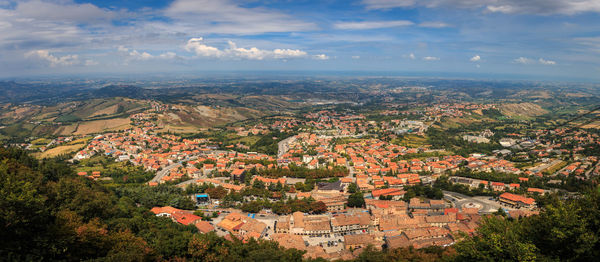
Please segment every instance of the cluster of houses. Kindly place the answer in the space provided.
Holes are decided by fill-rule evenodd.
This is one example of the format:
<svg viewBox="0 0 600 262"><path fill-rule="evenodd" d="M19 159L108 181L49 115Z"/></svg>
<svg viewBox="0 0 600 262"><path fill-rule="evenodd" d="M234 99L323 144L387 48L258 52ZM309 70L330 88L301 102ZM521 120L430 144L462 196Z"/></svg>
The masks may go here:
<svg viewBox="0 0 600 262"><path fill-rule="evenodd" d="M526 183L531 172L523 172L511 162L498 157L476 154L466 157L451 155L410 159L407 155L434 152L426 148L413 148L397 145L378 139L351 139L374 128L422 130L426 125L420 121L393 121L377 123L365 120L365 116L356 114L341 114L327 110L303 115L305 120L281 118L267 126L262 124L234 130L240 136L267 134L271 130L289 130L299 125L315 127L318 131L301 133L287 140L284 151L276 156L253 152L242 153L231 150L222 150L208 139L186 139L173 135L155 135L156 127L146 123L148 116L139 114L132 118L140 122L128 131L98 135L75 157L81 159L97 154L109 155L120 161L129 161L146 169L159 171L167 168L168 172L159 183L173 180L186 176L192 178L194 183L220 186L231 192L239 192L245 188L245 175L252 169L288 168L291 164L312 169L342 167L349 171L347 175L334 182L319 182L311 192L287 192L300 199L309 198L325 203L328 212L321 215L298 212L276 217L276 223L270 224L263 219L239 212L230 213L215 222L204 221L189 211L166 207L155 207L150 211L159 216L167 217L178 223L195 226L203 233L218 230L245 241L251 238L271 239L283 246L307 251L306 257L341 258L352 258L363 248L370 245L379 248L444 246L453 244L463 236L473 234L482 219L477 208L454 208L443 200L431 200L415 198L405 203L403 186L429 182L448 171L456 171L464 167L475 171L523 174L518 183L505 183L461 177L450 177L450 181L474 188L484 187L500 192L499 200L502 204L516 209L509 212L510 216L518 217L534 214L535 200L529 196L514 193ZM479 110L495 108L494 105L462 104L449 104L428 107L423 111L427 117L459 116ZM354 183L365 194L365 209L347 208L348 186ZM293 185L300 180L292 178L273 178L254 175L251 182L258 181L266 185ZM567 166L564 171L578 175L589 167L586 159ZM527 194L546 194L546 190L528 187ZM333 239L337 239L341 249L331 249ZM486 138L492 136L485 131L477 136ZM536 139L535 146L543 142ZM227 173L228 177L215 175ZM333 132L319 132L323 130L333 130Z"/></svg>
<svg viewBox="0 0 600 262"><path fill-rule="evenodd" d="M480 188L484 188L499 192L512 191L518 191L518 189L526 189L527 194L536 195L534 194L543 195L549 193L549 190L531 187L522 187L522 183L523 184L529 181L529 177L519 177L519 183L507 183L490 181L472 178L462 177L456 176L452 176L448 178L450 182L467 186L472 189Z"/></svg>
<svg viewBox="0 0 600 262"><path fill-rule="evenodd" d="M478 226L482 217L476 208L452 208L444 200L425 200L414 198L408 202L389 200L366 199L366 208L346 208L317 215L298 212L277 217L275 222L269 225L264 218L255 218L253 214L244 214L237 212L227 214L218 222L206 222L187 211L166 207L155 207L150 211L157 215L169 217L175 222L187 225L195 225L202 232L209 232L215 229L230 233L227 237L234 237L246 241L251 238L263 238L272 240L287 248L294 248L307 251L306 257L339 258L351 258L356 256L363 247L372 246L378 249L386 248L410 247L421 248L431 246L444 246L453 244L465 235L473 234ZM530 199L506 193L500 198L507 202L512 201L515 205L528 204ZM532 215L536 212L514 212L509 215L517 217ZM340 248L335 249L327 248L333 243Z"/></svg>
<svg viewBox="0 0 600 262"><path fill-rule="evenodd" d="M214 231L214 227L211 223L207 221L203 221L201 217L193 214L193 212L187 210L183 210L168 206L163 207L154 207L149 211L160 217L167 217L176 222L185 225L192 225L196 227L201 233L206 233Z"/></svg>

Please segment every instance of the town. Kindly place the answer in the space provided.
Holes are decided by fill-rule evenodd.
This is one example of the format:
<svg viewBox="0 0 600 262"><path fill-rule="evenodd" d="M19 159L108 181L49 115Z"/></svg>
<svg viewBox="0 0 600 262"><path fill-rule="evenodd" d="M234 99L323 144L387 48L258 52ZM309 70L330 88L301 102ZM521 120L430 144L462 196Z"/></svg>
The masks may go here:
<svg viewBox="0 0 600 262"><path fill-rule="evenodd" d="M525 133L508 133L499 138L490 129L460 134L458 139L475 146L497 140L499 145L497 149L460 155L425 143L419 145L398 143L403 138L424 136L431 127L448 118L481 114L481 110L495 110L495 106L465 103L424 106L422 110L388 110L380 113L393 119L373 120L363 114L329 109L272 119L250 126L229 127L224 131L237 137L260 136L270 139L271 153L250 151L250 146L242 142L222 142L209 137L198 138L160 132L154 119L167 108L154 101L150 110L130 116L132 128L95 135L71 160L75 165L99 157L108 157L116 162L128 163L155 175L145 184L151 188L164 184L181 188L196 205L194 211L168 206L157 206L149 210L158 216L171 218L175 223L196 226L201 233L213 231L220 236L247 241L251 238L272 240L284 247L306 251L305 258L354 259L367 245L378 249L406 247L450 246L475 231L484 216L499 215L516 219L540 213L536 199L550 193L563 192L570 194L567 186L576 181L585 181L600 174L600 166L596 156L581 154L585 149L580 146L570 148L565 146L573 142L591 144L598 142L598 134L559 128L552 130L529 130ZM96 180L112 181L100 170L83 166L77 175ZM49 145L78 139L82 137L67 137L52 141ZM285 136L268 137L276 132Z"/></svg>

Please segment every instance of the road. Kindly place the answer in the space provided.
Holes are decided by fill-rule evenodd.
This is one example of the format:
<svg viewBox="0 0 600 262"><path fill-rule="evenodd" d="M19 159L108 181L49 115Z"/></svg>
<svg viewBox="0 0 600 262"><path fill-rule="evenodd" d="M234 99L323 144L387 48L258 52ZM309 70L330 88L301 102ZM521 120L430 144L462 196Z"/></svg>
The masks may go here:
<svg viewBox="0 0 600 262"><path fill-rule="evenodd" d="M190 184L197 183L195 182L199 179L194 178L196 179L193 179L187 180L176 185L178 187L182 188L186 188L186 186Z"/></svg>
<svg viewBox="0 0 600 262"><path fill-rule="evenodd" d="M482 213L492 213L498 210L498 208L503 207L499 203L494 200L489 200L490 197L484 196L480 196L472 197L464 195L459 193L447 191L443 191L444 198L450 201L456 207L462 209L464 205L471 203L481 206L480 211Z"/></svg>
<svg viewBox="0 0 600 262"><path fill-rule="evenodd" d="M293 142L296 138L295 136L291 136L293 137L289 137L283 140L278 143L278 158L281 158L289 149L289 143Z"/></svg>
<svg viewBox="0 0 600 262"><path fill-rule="evenodd" d="M568 168L566 167L570 167L569 166L568 162L564 167L558 170L552 174L550 176L554 177L560 174Z"/></svg>
<svg viewBox="0 0 600 262"><path fill-rule="evenodd" d="M153 179L148 182L153 182L160 183L163 177L167 175L171 169L175 168L182 165L181 164L182 162L186 162L192 160L197 159L197 156L192 156L194 157L189 157L176 163L174 163L168 166L157 172Z"/></svg>
<svg viewBox="0 0 600 262"><path fill-rule="evenodd" d="M590 173L597 168L599 168L600 166L600 162L599 162L594 166L592 166L589 170L585 172L585 176L588 180L590 177Z"/></svg>

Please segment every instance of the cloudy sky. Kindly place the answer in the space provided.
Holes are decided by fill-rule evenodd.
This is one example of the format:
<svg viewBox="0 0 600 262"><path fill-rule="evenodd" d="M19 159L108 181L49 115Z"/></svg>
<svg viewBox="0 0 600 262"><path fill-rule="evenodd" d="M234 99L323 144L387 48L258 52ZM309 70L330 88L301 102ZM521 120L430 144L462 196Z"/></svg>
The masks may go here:
<svg viewBox="0 0 600 262"><path fill-rule="evenodd" d="M18 1L0 0L0 77L29 76L53 74L189 72L294 70L307 71L419 72L431 75L439 74L467 76L471 75L526 76L542 79L568 78L600 80L600 0L323 0L319 1L301 0L216 0L132 1L106 0L100 1L44 0Z"/></svg>

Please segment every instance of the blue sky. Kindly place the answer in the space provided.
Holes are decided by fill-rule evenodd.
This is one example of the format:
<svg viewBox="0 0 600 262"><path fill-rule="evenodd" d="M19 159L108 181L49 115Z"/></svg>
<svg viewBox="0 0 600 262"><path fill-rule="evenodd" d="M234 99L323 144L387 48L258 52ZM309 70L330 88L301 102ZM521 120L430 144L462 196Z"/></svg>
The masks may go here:
<svg viewBox="0 0 600 262"><path fill-rule="evenodd" d="M528 76L535 79L575 79L600 80L600 0L366 0L350 1L270 0L266 1L244 0L104 1L41 0L22 1L0 0L0 77L32 76L51 74L59 75L174 72L251 71L337 71L418 73L432 75L440 74L462 76Z"/></svg>

